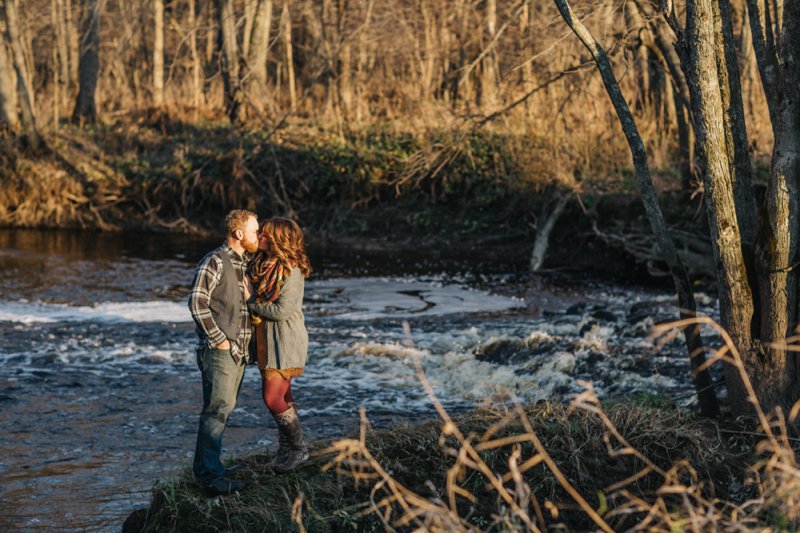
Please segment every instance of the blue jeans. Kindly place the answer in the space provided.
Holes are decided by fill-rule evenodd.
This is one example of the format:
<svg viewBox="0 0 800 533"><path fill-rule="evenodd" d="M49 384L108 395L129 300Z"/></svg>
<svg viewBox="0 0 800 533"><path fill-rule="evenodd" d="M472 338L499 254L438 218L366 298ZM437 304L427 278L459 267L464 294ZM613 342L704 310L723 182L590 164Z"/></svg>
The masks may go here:
<svg viewBox="0 0 800 533"><path fill-rule="evenodd" d="M207 484L224 475L224 468L221 462L222 437L230 414L234 409L241 385L243 380L245 365L236 363L232 358L229 350L220 350L207 347L197 348L197 363L202 375L203 407L200 417L193 467L194 475L199 482Z"/></svg>

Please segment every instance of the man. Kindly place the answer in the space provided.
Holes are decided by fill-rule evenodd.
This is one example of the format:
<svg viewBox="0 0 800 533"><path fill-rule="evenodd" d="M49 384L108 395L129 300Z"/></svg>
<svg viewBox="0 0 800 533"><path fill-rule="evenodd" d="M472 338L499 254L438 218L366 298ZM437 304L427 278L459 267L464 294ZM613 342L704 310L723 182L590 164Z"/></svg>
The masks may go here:
<svg viewBox="0 0 800 533"><path fill-rule="evenodd" d="M251 333L250 320L246 302L250 296L250 287L245 275L248 259L258 248L258 222L255 213L243 210L233 210L225 218L226 240L222 245L204 257L197 265L189 299L189 305L199 339L197 350L197 363L202 375L203 409L200 418L193 467L195 477L209 496L226 495L244 488L244 481L227 479L221 460L222 437L230 414L234 409L244 374L244 369L249 359L248 348Z"/></svg>

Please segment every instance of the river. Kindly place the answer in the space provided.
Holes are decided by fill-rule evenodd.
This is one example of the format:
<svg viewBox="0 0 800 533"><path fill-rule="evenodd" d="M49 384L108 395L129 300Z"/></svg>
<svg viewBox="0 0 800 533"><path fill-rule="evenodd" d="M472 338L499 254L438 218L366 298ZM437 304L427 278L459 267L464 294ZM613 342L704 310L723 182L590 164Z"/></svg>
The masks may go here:
<svg viewBox="0 0 800 533"><path fill-rule="evenodd" d="M193 351L196 340L186 301L195 262L218 243L179 235L100 234L89 232L3 230L0 234L0 492L0 531L119 531L128 513L147 504L153 483L175 475L190 464L202 394ZM416 378L415 361L419 361L444 406L455 414L484 402L562 399L581 390L579 380L590 380L602 396L615 397L639 392L666 395L687 406L693 403L688 365L678 338L657 351L648 335L651 324L674 315L670 292L612 285L573 276L528 278L515 272L520 267L491 260L415 254L370 254L330 248L310 251L315 273L307 282L304 306L310 338L309 367L293 388L311 439L333 438L356 430L361 406L375 428L435 416L431 402ZM257 370L250 368L224 439L225 455L244 454L265 446L275 449L276 429L260 398ZM715 315L716 301L699 294L703 310ZM403 322L410 324L410 336L404 332Z"/></svg>

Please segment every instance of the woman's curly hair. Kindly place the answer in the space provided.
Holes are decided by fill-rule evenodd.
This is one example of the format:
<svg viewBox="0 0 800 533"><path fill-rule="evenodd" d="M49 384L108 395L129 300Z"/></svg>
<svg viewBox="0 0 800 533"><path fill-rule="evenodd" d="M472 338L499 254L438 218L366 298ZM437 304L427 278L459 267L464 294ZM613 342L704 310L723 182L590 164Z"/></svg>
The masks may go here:
<svg viewBox="0 0 800 533"><path fill-rule="evenodd" d="M305 249L303 233L298 224L289 218L275 217L263 221L260 232L267 239L268 245L267 254L287 266L298 266L305 277L310 276L311 268Z"/></svg>

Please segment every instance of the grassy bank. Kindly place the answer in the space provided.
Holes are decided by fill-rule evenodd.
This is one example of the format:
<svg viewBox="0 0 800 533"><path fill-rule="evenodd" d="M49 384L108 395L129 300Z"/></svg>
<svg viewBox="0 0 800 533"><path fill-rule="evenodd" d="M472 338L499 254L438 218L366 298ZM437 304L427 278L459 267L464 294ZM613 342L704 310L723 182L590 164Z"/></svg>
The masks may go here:
<svg viewBox="0 0 800 533"><path fill-rule="evenodd" d="M279 131L237 130L218 123L187 124L163 115L145 115L83 129L66 126L49 138L50 152L30 156L6 139L0 163L3 176L0 224L14 226L55 226L197 230L211 229L218 216L233 208L247 207L265 214L296 212L314 226L356 232L369 226L373 232L397 228L406 231L435 231L441 227L462 232L510 231L525 232L549 197L557 190L569 190L581 195L589 210L599 195L631 193L633 181L626 147L605 144L578 149L537 134L506 134L485 130L403 132L384 125L342 134L303 123L291 124ZM679 180L667 170L663 176L665 186L674 188ZM380 216L368 217L372 211L380 211Z"/></svg>
<svg viewBox="0 0 800 533"><path fill-rule="evenodd" d="M752 447L763 437L744 431L732 421L718 425L648 397L602 406L588 394L573 406L544 404L508 410L479 410L452 421L433 421L383 432L365 431L351 439L319 443L312 463L289 475L276 475L268 468L269 454L263 453L238 458L245 467L235 476L248 482L247 490L232 496L210 499L203 497L187 471L181 478L162 482L154 488L151 508L135 512L126 523L125 531L351 531L414 530L420 527L428 531L524 531L536 527L546 530L625 530L644 526L656 531L790 529L797 512L797 500L780 491L791 490L798 471L764 468L765 460L781 464L768 446Z"/></svg>
<svg viewBox="0 0 800 533"><path fill-rule="evenodd" d="M0 226L194 232L215 232L224 213L233 208L248 208L264 216L294 214L318 241L371 240L409 247L423 245L443 252L490 249L523 262L531 249L536 228L543 224L550 207L559 195L568 194L570 201L554 232L549 266L582 268L580 256L609 255L593 233L593 225L609 226L643 219L626 148L620 145L568 146L538 134L505 134L490 130L405 132L388 126L375 126L344 134L303 123L291 123L279 131L235 130L222 123L187 124L164 115L141 115L83 130L67 126L48 138L50 152L32 156L7 139L0 156ZM690 221L696 206L686 202L678 191L664 195L671 220ZM656 174L664 191L675 191L680 179L670 168ZM621 256L604 261L615 272L628 258Z"/></svg>

